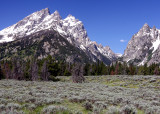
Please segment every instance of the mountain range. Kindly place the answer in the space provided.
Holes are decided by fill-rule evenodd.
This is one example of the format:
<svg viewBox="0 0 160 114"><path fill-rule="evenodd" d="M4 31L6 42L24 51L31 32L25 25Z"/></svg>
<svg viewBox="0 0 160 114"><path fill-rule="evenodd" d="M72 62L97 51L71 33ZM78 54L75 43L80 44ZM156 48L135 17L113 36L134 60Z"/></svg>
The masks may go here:
<svg viewBox="0 0 160 114"><path fill-rule="evenodd" d="M77 19L73 16L72 15L68 15L65 19L62 19L58 11L56 11L52 14L50 14L50 12L48 8L35 12L13 25L0 31L0 42L2 46L0 47L1 53L1 59L6 58L8 58L18 52L17 50L23 51L23 53L26 52L26 43L22 45L21 43L24 42L28 41L29 42L28 44L30 48L35 42L40 42L43 47L43 53L37 50L39 46L39 43L37 43L37 46L34 51L31 55L35 54L38 58L43 58L47 56L49 54L53 56L55 56L55 52L57 55L59 51L56 52L54 47L53 46L54 42L50 42L45 39L45 42L41 42L43 38L46 37L50 37L49 41L51 37L52 36L57 40L55 35L54 34L56 34L64 40L68 42L63 45L65 49L66 48L68 47L67 43L72 46L73 47L68 49L71 51L74 48L78 50L77 53L81 52L85 53L83 55L87 57L89 61L95 62L99 60L104 62L107 66L108 65L113 61L115 61L118 57L118 55L113 52L108 46L104 47L100 44L98 44L94 41L91 41L89 38L82 22ZM83 56L79 54L75 55L73 54L71 58L76 58L76 57ZM58 51L59 49L58 45L61 45L57 43L57 47ZM71 59L67 60L71 63ZM16 47L12 46L16 44ZM30 41L27 39L32 39ZM37 55L38 51L40 53ZM53 34L52 35L50 36L49 34ZM65 58L66 60L69 58Z"/></svg>
<svg viewBox="0 0 160 114"><path fill-rule="evenodd" d="M105 47L98 43L90 40L84 27L83 23L70 14L64 19L62 19L58 11L51 14L48 8L38 11L33 13L15 24L0 31L0 60L5 59L10 59L11 57L18 56L23 58L27 58L33 56L39 59L46 58L49 54L57 59L64 59L68 62L72 62L79 61L84 63L91 62L97 62L98 60L103 61L106 65L110 65L112 62L117 61L120 57L122 62L132 63L135 65L144 65L146 62L149 66L153 63L160 63L160 32L155 26L152 28L146 23L136 34L135 33L129 42L122 56L113 52L108 46Z"/></svg>

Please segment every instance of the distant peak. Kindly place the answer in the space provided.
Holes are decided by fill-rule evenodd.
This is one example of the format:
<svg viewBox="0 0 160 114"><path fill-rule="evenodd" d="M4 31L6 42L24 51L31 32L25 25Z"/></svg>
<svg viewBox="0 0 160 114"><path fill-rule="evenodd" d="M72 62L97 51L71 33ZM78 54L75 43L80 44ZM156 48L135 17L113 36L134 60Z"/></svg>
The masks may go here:
<svg viewBox="0 0 160 114"><path fill-rule="evenodd" d="M146 23L142 26L148 26L148 27L150 26Z"/></svg>
<svg viewBox="0 0 160 114"><path fill-rule="evenodd" d="M123 54L119 53L114 53L117 55L115 56L122 57Z"/></svg>
<svg viewBox="0 0 160 114"><path fill-rule="evenodd" d="M39 12L50 15L50 13L49 8L46 8L39 11Z"/></svg>
<svg viewBox="0 0 160 114"><path fill-rule="evenodd" d="M57 10L52 14L59 15L60 15L58 11Z"/></svg>
<svg viewBox="0 0 160 114"><path fill-rule="evenodd" d="M70 14L69 14L66 19L70 19L75 20L75 17Z"/></svg>
<svg viewBox="0 0 160 114"><path fill-rule="evenodd" d="M142 30L144 31L142 32L149 32L151 28L150 27L146 22L141 29Z"/></svg>
<svg viewBox="0 0 160 114"><path fill-rule="evenodd" d="M152 29L155 30L156 30L156 27L154 25Z"/></svg>
<svg viewBox="0 0 160 114"><path fill-rule="evenodd" d="M150 26L146 23L145 23L142 28L150 28Z"/></svg>
<svg viewBox="0 0 160 114"><path fill-rule="evenodd" d="M103 47L108 50L110 50L110 47L108 46Z"/></svg>
<svg viewBox="0 0 160 114"><path fill-rule="evenodd" d="M41 9L44 10L49 11L49 8L44 8L46 9Z"/></svg>
<svg viewBox="0 0 160 114"><path fill-rule="evenodd" d="M51 15L55 18L53 19L60 20L62 19L58 11L57 10L52 14Z"/></svg>

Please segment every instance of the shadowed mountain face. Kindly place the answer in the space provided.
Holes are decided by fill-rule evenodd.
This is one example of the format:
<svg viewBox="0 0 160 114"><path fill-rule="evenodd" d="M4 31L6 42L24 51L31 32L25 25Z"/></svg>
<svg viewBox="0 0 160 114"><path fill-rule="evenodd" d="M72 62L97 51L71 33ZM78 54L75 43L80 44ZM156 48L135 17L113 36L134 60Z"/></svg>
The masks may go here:
<svg viewBox="0 0 160 114"><path fill-rule="evenodd" d="M9 59L12 57L20 57L24 59L31 58L29 57L33 56L39 59L45 58L49 55L50 55L56 58L56 60L64 60L71 63L76 62L81 62L83 63L92 62L90 57L87 56L83 51L71 44L64 38L55 31L54 30L50 31L46 30L47 31L41 31L25 37L22 39L16 40L11 42L3 43L0 44L0 59Z"/></svg>
<svg viewBox="0 0 160 114"><path fill-rule="evenodd" d="M33 40L37 33L41 39L40 32L42 31L46 33L46 31L53 31L53 33L58 32L55 34L60 34L60 36L77 49L77 48L83 52L91 61L96 62L98 59L102 61L107 65L108 65L113 61L115 61L118 57L108 46L104 47L101 45L89 39L86 31L84 28L83 23L71 15L69 15L64 19L62 19L58 12L59 11L56 11L52 14L51 15L48 8L35 12L32 14L24 18L24 19L13 25L0 31L0 42L5 44L7 44L3 42L9 42L18 40L20 42L18 43L23 42L24 39L29 41L30 36ZM46 49L43 53L43 55L39 55L38 58L42 58L46 56L44 55L50 53L52 56L54 52L58 55L58 52L55 52L51 49L52 50L47 50L48 48L48 44L46 43L42 46ZM1 59L5 56L1 54ZM43 34L44 37L47 34ZM22 45L24 44L20 44L18 45ZM39 40L36 38L35 38L35 39ZM42 48L42 47L40 47L38 48ZM30 51L32 50L27 50ZM47 51L52 51L50 52ZM42 52L38 52L41 53L42 53Z"/></svg>
<svg viewBox="0 0 160 114"><path fill-rule="evenodd" d="M152 28L147 24L145 24L139 31L139 32L135 34L129 42L123 56L123 60L130 63L132 62L133 63L136 65L144 65L146 62L149 65L153 63L159 63L160 61L160 30L158 30L155 26Z"/></svg>

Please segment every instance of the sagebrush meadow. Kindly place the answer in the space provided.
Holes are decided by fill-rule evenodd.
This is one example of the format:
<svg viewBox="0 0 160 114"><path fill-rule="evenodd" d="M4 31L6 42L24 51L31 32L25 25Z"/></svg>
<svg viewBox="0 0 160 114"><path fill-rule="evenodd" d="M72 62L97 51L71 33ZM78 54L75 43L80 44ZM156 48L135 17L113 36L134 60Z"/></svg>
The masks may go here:
<svg viewBox="0 0 160 114"><path fill-rule="evenodd" d="M90 113L99 114L120 114L118 113L127 114L160 114L160 76L94 76L86 77L86 83L70 83L70 77L60 77L60 82L27 81L5 80L0 80L0 113L16 113L20 114L23 113L27 114L34 113L45 113L49 114L53 113L64 114L71 114L69 113L78 114L86 114Z"/></svg>

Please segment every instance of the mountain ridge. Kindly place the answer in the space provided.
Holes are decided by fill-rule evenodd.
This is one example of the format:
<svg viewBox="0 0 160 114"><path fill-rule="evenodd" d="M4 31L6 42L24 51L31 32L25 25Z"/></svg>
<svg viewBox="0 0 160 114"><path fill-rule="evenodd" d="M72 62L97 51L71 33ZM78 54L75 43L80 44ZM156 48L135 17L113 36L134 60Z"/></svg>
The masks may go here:
<svg viewBox="0 0 160 114"><path fill-rule="evenodd" d="M129 63L134 63L136 65L144 65L145 63L149 65L150 65L154 63L158 64L160 61L160 53L159 55L160 49L160 30L158 29L157 29L154 25L152 29L146 22L141 29L135 34L133 36L129 42L128 43L126 50L124 52L123 57L123 61L125 61Z"/></svg>
<svg viewBox="0 0 160 114"><path fill-rule="evenodd" d="M48 8L46 8L39 11L35 12L28 16L23 19L17 23L4 29L1 31L0 32L0 43L13 41L19 39L20 39L27 36L43 30L53 30L57 31L60 35L67 39L70 43L82 50L89 56L92 56L92 61L96 62L98 60L104 61L108 61L110 62L105 62L105 64L109 65L111 62L116 60L118 56L109 48L108 47L104 47L101 45L94 42L96 41L91 41L89 38L85 29L82 22L77 19L73 16L69 14L65 19L62 19L58 11L56 10L52 15L50 12Z"/></svg>

